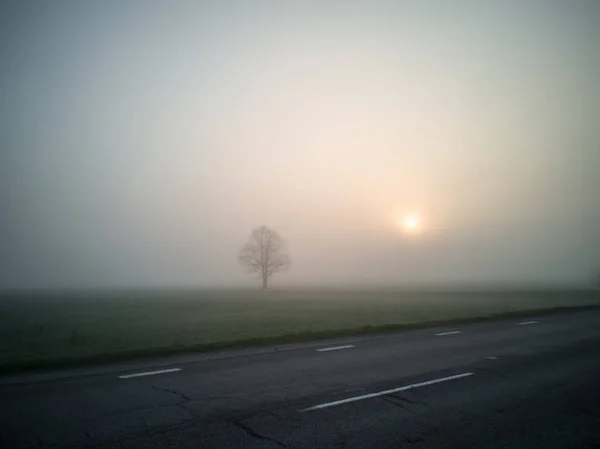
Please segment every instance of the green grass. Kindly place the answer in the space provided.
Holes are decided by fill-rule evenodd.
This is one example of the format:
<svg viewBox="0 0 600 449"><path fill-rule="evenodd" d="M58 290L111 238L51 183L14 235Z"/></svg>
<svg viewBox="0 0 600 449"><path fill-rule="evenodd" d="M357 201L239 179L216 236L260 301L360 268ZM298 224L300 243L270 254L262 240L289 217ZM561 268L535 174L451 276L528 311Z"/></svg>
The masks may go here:
<svg viewBox="0 0 600 449"><path fill-rule="evenodd" d="M100 292L52 294L6 295L0 298L0 371L63 366L85 363L98 363L139 356L163 355L189 351L306 340L333 336L414 328L434 324L464 322L501 316L521 316L534 310L587 306L600 306L600 291L457 292L449 293L406 292L387 290L341 291L221 291L130 292Z"/></svg>

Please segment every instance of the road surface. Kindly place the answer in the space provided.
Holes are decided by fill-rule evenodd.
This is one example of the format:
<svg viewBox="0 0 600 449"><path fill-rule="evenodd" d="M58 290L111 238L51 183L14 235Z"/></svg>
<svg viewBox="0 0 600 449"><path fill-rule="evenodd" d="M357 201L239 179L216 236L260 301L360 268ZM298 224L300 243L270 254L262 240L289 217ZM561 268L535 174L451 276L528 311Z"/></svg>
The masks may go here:
<svg viewBox="0 0 600 449"><path fill-rule="evenodd" d="M346 448L600 448L600 311L588 311L519 320L508 320L448 328L438 328L372 337L362 337L180 357L80 370L0 378L0 447L13 449L45 447L60 448Z"/></svg>

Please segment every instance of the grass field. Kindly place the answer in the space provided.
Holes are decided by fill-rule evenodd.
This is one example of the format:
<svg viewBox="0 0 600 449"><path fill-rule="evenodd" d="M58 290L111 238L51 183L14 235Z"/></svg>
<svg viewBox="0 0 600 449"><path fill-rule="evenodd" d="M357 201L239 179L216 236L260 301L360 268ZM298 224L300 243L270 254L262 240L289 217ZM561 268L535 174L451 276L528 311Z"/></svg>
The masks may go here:
<svg viewBox="0 0 600 449"><path fill-rule="evenodd" d="M366 332L415 326L424 323L482 318L504 314L516 314L530 310L591 305L600 305L600 291L455 292L451 293L408 292L376 290L354 291L219 291L126 292L49 293L3 295L0 299L0 370L57 366L80 362L99 362L139 355L157 355L193 350L204 350L231 345L245 345L282 341L291 341L356 332Z"/></svg>

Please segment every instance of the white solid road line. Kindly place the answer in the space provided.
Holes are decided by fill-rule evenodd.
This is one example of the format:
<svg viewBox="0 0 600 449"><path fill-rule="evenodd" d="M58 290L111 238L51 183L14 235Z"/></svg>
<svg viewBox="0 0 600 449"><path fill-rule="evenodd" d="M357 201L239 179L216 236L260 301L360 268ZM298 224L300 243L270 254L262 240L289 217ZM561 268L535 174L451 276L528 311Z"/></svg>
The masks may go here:
<svg viewBox="0 0 600 449"><path fill-rule="evenodd" d="M524 325L535 324L539 322L537 321L527 321L518 323L520 325Z"/></svg>
<svg viewBox="0 0 600 449"><path fill-rule="evenodd" d="M467 377L474 374L471 372L435 379L428 381L413 384L397 388L359 396L317 405L306 409L301 410L302 412L311 411L332 407L353 402L391 394L412 389L435 384L461 378Z"/></svg>
<svg viewBox="0 0 600 449"><path fill-rule="evenodd" d="M350 348L352 348L355 346L353 345L344 345L346 346L331 347L327 348L317 349L318 352L322 352L338 350Z"/></svg>
<svg viewBox="0 0 600 449"><path fill-rule="evenodd" d="M450 331L448 332L436 333L435 336L443 336L456 334L460 334L462 332L460 331Z"/></svg>
<svg viewBox="0 0 600 449"><path fill-rule="evenodd" d="M179 368L173 368L171 369L167 369L154 371L138 373L125 375L118 376L119 378L124 379L139 377L168 373L181 371L181 369Z"/></svg>

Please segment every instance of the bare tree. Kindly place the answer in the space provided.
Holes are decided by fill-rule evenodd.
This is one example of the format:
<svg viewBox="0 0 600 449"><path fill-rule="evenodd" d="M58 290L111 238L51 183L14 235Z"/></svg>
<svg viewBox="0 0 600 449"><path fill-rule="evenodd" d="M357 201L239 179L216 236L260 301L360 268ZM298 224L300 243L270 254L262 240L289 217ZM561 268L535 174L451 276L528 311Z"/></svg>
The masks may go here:
<svg viewBox="0 0 600 449"><path fill-rule="evenodd" d="M248 269L249 272L258 273L262 280L262 288L266 289L268 285L268 279L274 274L288 268L291 262L285 243L277 232L265 226L262 226L253 230L246 244L242 247L238 256L239 262Z"/></svg>

